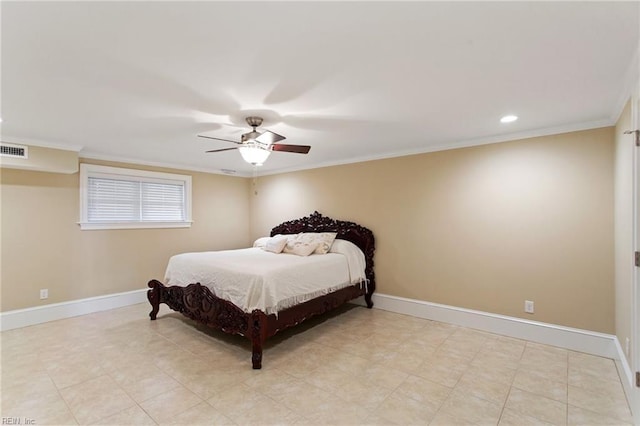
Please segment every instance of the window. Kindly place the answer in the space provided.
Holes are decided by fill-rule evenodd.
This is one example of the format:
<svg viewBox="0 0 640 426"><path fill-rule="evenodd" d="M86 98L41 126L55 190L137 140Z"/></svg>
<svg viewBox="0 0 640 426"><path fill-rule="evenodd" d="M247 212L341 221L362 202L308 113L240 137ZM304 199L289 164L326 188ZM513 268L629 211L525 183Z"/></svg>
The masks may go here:
<svg viewBox="0 0 640 426"><path fill-rule="evenodd" d="M82 230L99 229L156 228L191 227L191 176L85 164L80 164L80 224Z"/></svg>

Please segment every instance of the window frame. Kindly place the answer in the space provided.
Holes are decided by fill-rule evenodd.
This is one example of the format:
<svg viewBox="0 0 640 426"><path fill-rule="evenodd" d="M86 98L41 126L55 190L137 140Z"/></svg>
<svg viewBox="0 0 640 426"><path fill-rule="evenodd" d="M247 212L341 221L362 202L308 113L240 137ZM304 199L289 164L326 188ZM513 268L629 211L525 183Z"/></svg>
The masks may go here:
<svg viewBox="0 0 640 426"><path fill-rule="evenodd" d="M187 228L192 226L192 176L186 175L153 171L80 163L80 219L79 224L81 230L129 229L177 228ZM149 181L165 181L180 182L184 185L185 211L185 220L181 221L128 221L94 222L88 221L89 181L90 177L122 179L138 182Z"/></svg>

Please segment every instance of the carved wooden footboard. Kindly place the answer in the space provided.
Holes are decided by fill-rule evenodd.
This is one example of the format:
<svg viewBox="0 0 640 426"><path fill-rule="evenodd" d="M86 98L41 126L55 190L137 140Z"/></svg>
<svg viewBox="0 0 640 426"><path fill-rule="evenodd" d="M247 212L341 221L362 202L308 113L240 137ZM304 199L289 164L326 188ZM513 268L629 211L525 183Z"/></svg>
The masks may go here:
<svg viewBox="0 0 640 426"><path fill-rule="evenodd" d="M150 288L147 293L148 299L152 306L152 310L149 315L152 321L156 319L160 303L164 303L174 310L197 322L222 331L229 334L235 334L245 336L251 340L253 348L252 364L254 369L261 369L262 351L262 344L266 338L265 333L265 314L259 310L255 310L249 315L235 305L212 294L208 288L198 283L191 284L185 287L175 286L168 287L156 280L152 280L147 284Z"/></svg>
<svg viewBox="0 0 640 426"><path fill-rule="evenodd" d="M157 280L149 280L147 296L152 308L149 315L152 321L156 319L160 304L164 303L174 310L197 322L230 334L243 335L252 342L252 364L254 369L260 369L262 364L262 348L266 339L274 335L279 331L300 323L313 316L322 314L360 296L365 296L366 304L370 309L373 305L371 297L375 289L375 277L373 269L373 256L375 249L374 237L370 230L352 222L339 221L325 217L316 212L307 217L284 223L272 229L271 234L290 234L302 232L337 232L337 238L348 240L359 246L365 255L366 265L365 274L367 278L367 283L350 286L294 306L274 314L268 315L258 309L248 314L232 303L216 296L206 287L196 282L185 287L177 286L166 286Z"/></svg>

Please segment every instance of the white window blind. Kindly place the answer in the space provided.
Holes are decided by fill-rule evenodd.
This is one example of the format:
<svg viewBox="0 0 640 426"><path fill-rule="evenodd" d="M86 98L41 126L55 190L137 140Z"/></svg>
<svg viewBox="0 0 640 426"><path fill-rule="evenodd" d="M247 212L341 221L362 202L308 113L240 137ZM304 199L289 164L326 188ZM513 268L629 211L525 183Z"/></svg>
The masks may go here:
<svg viewBox="0 0 640 426"><path fill-rule="evenodd" d="M190 226L190 176L132 170L81 164L81 225L83 229L132 228Z"/></svg>

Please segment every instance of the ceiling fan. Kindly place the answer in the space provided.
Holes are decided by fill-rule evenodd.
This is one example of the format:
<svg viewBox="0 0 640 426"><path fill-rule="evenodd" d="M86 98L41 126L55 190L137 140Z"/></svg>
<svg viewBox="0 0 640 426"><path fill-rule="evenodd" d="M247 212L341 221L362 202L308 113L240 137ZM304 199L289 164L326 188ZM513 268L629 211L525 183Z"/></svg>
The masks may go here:
<svg viewBox="0 0 640 426"><path fill-rule="evenodd" d="M230 142L239 145L238 147L218 149L206 151L207 153L228 151L238 149L245 161L253 165L262 165L273 151L287 152L305 154L309 152L311 147L307 145L301 145L279 144L278 142L285 139L285 137L276 133L266 130L260 133L255 129L262 124L263 118L255 116L246 117L246 121L253 129L252 131L242 134L240 142L231 140L203 135L198 135L199 137Z"/></svg>

